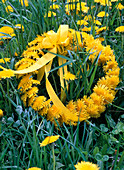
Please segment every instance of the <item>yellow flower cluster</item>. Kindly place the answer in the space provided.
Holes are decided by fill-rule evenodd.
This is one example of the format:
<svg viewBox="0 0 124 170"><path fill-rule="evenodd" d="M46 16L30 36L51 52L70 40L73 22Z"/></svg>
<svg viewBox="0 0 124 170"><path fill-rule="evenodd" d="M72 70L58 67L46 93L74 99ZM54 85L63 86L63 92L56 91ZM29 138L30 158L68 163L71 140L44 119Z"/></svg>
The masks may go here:
<svg viewBox="0 0 124 170"><path fill-rule="evenodd" d="M22 99L26 107L27 106L31 106L34 110L38 111L39 114L43 116L45 115L48 119L56 124L55 118L61 126L63 122L70 124L76 125L78 121L86 120L92 117L98 118L102 112L104 112L106 108L105 105L110 103L114 100L116 92L115 91L116 86L119 84L119 68L112 50L111 50L110 46L102 46L100 39L94 39L94 37L84 32L79 32L72 29L68 29L66 25L63 26L61 25L57 33L52 30L40 36L40 35L34 40L28 44L27 50L23 52L22 56L23 58L18 62L17 62L15 66L18 71L14 73L22 73L18 75L22 78L18 86L22 94ZM53 48L53 53L56 53L66 55L68 54L67 50L73 50L75 51L80 50L79 46L85 48L86 52L89 53L89 59L92 63L96 58L99 55L98 65L102 66L105 76L100 79L99 80L93 89L93 93L89 97L85 96L83 98L76 101L70 101L65 107L55 93L47 77L52 65L52 62L55 55L48 53L44 54L43 49L49 51ZM37 85L39 85L44 75L46 75L46 88L50 99L47 100L45 96L38 96L38 89ZM67 72L67 67L63 67L65 74L63 76L61 68L59 69L60 79L61 86L64 88L63 81L67 74L72 74ZM58 58L60 64L65 60ZM65 95L62 89L61 94ZM73 80L75 77L73 74ZM81 41L83 37L83 42ZM35 78L37 74L37 79ZM52 105L51 100L53 103Z"/></svg>
<svg viewBox="0 0 124 170"><path fill-rule="evenodd" d="M99 3L104 6L107 6L105 5L110 6L113 4L111 4L111 0L94 0L94 2Z"/></svg>
<svg viewBox="0 0 124 170"><path fill-rule="evenodd" d="M73 12L73 10L77 9L76 10L76 14L78 14L81 10L83 13L87 13L89 8L89 7L86 6L86 2L81 2L81 4L78 0L74 1L67 0L67 4L65 6L66 15L67 13L68 15Z"/></svg>

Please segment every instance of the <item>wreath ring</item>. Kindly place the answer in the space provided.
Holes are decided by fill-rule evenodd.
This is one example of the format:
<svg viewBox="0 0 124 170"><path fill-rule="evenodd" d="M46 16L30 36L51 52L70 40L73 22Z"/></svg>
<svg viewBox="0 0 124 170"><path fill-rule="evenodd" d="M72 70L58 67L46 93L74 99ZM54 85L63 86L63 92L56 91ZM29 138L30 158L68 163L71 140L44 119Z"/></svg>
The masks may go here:
<svg viewBox="0 0 124 170"><path fill-rule="evenodd" d="M100 40L94 38L93 36L83 32L79 32L72 29L69 29L68 25L60 25L60 26L56 34L53 30L47 32L42 35L38 35L32 42L28 43L28 47L26 51L24 51L21 57L24 57L15 64L16 71L14 70L6 69L1 66L3 74L2 78L11 77L17 75L18 78L21 77L21 80L18 86L18 88L22 94L21 99L23 100L25 107L26 105L30 106L40 114L56 124L55 119L59 122L60 126L64 121L66 124L70 124L76 125L78 121L86 120L92 117L98 118L101 113L105 111L106 107L105 106L113 101L116 93L115 89L119 83L119 67L112 50L111 50L110 46L103 46ZM56 56L56 53L62 55L67 55L67 51L71 49L76 51L80 47L84 47L87 52L89 52L89 60L94 61L99 54L98 65L101 64L103 69L105 73L105 76L99 79L97 83L93 89L93 93L89 97L85 96L83 98L76 101L70 101L65 107L63 103L66 99L66 95L63 89L66 87L68 89L67 82L63 79L64 74L67 74L67 65L59 68L60 81L61 87L61 101L57 96L51 84L48 79L49 73L51 69L52 64L53 60ZM45 74L46 80L46 89L50 98L47 100L45 96L37 96L38 90L37 86L40 82ZM67 62L66 58L58 57L59 66ZM37 76L37 80L32 78L35 73ZM44 50L50 51L44 54ZM51 100L54 104L50 105ZM3 75L6 71L6 76ZM83 38L83 44L82 41L82 36Z"/></svg>

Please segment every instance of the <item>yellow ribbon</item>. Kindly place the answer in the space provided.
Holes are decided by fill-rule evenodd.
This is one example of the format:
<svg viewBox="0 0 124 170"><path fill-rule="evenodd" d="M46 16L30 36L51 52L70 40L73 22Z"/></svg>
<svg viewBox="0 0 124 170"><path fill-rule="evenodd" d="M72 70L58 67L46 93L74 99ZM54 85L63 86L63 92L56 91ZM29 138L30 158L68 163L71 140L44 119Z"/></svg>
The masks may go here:
<svg viewBox="0 0 124 170"><path fill-rule="evenodd" d="M65 84L66 82L66 88L65 86L63 77L65 73L66 75L67 71L67 64L66 66L59 68L60 81L61 87L61 96L60 97L62 102L64 102L66 98L66 95L65 90L67 89L68 91L68 85L66 80ZM60 66L65 63L66 63L66 59L58 58L59 66Z"/></svg>
<svg viewBox="0 0 124 170"><path fill-rule="evenodd" d="M62 117L64 118L64 122L70 124L72 120L72 122L75 122L82 121L85 119L83 118L79 118L77 115L70 112L69 109L66 108L60 100L56 94L51 84L48 79L48 73L50 70L50 65L46 65L48 66L45 66L46 82L46 88L49 96L53 103L57 108L61 110Z"/></svg>
<svg viewBox="0 0 124 170"><path fill-rule="evenodd" d="M54 53L58 52L56 51L56 47L55 47L52 49L47 53L43 56L36 62L31 66L25 69L17 71L14 71L14 74L24 74L28 73L33 72L43 67L44 66L50 61L57 56L55 54L51 54ZM51 51L52 53L50 53Z"/></svg>

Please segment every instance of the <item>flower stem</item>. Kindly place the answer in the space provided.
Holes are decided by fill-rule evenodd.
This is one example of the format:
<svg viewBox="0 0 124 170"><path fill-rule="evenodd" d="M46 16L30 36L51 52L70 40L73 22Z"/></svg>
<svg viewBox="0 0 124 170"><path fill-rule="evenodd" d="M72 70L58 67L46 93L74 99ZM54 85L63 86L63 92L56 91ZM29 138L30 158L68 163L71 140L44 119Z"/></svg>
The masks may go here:
<svg viewBox="0 0 124 170"><path fill-rule="evenodd" d="M52 144L52 148L53 160L53 170L55 170L55 157L54 148L54 144Z"/></svg>

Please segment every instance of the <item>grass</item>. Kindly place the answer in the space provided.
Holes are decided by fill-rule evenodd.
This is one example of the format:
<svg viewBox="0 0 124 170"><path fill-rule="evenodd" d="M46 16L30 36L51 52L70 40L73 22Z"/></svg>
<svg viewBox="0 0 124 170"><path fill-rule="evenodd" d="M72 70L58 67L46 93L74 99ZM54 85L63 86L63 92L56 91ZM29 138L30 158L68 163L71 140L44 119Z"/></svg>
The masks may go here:
<svg viewBox="0 0 124 170"><path fill-rule="evenodd" d="M103 45L110 45L114 52L115 56L120 68L120 83L117 88L117 93L113 103L108 105L105 112L97 119L90 119L83 122L78 122L77 126L67 125L60 126L56 120L58 127L57 129L51 122L46 120L46 118L39 115L30 107L26 109L21 99L19 90L17 89L19 81L16 77L10 78L11 79L0 80L0 107L4 112L4 116L0 120L0 163L1 161L0 168L5 170L9 169L13 170L15 169L20 170L27 169L31 167L38 167L47 170L59 170L71 170L75 169L74 165L78 162L85 161L93 162L99 166L101 170L123 170L124 165L123 161L124 157L124 153L123 149L124 145L124 124L123 122L124 116L123 112L124 108L124 64L123 53L124 37L123 33L115 32L115 29L123 24L123 18L124 10L116 9L116 5L121 1L114 2L111 9L107 6L103 6L94 2L93 0L88 0L87 4L89 7L88 13L84 14L86 16L90 14L98 19L97 14L103 10L109 14L109 17L104 17L98 20L102 21L102 26L106 26L108 30L104 31L97 35L95 33L93 20L89 23L92 27L90 33L95 37L104 37ZM29 0L29 7L23 6L16 0L11 0L4 3L0 2L0 27L5 26L11 26L13 29L15 24L22 24L24 27L24 32L21 30L15 30L16 35L9 40L2 40L5 42L0 47L0 58L9 58L11 59L10 63L3 64L6 68L15 69L14 66L16 62L20 60L20 57L29 42L35 39L37 35L52 30L56 32L61 24L68 24L70 28L77 30L80 28L77 24L77 20L82 19L82 12L76 13L76 8L69 16L65 11L65 5L66 1L58 0L56 2L43 0ZM89 56L83 48L75 52L71 50L68 51L68 56L58 55L57 56L68 60L63 66L58 66L57 59L54 59L54 63L50 72L50 81L58 96L60 93L60 86L58 82L57 70L61 67L67 65L70 72L77 76L79 71L82 78L80 78L69 82L69 91L65 90L67 97L65 104L72 100L76 100L92 93L92 89L100 77L104 75L103 71L98 66L98 57L92 65L88 60ZM60 134L60 138L56 142L45 147L40 147L39 143L41 143L47 136ZM56 17L52 16L48 18L49 7L55 3L61 6L57 9ZM44 78L40 86L39 86L43 94L48 97L47 91L44 86L45 82ZM5 9L8 4L13 8L13 12L7 13ZM14 56L16 51L19 56ZM89 65L89 71L87 68L87 62ZM91 9L92 6L96 6L95 7ZM54 13L56 10L53 9Z"/></svg>

